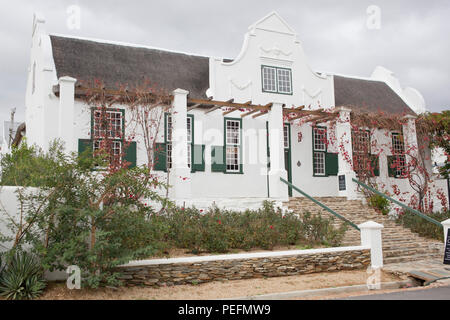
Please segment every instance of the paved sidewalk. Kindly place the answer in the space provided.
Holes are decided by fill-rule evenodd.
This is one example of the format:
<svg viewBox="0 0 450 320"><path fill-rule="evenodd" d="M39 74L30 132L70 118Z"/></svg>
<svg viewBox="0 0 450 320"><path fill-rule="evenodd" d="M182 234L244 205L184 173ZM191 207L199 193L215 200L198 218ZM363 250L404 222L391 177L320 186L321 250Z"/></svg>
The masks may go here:
<svg viewBox="0 0 450 320"><path fill-rule="evenodd" d="M379 294L360 296L344 298L338 300L450 300L450 286L443 287L439 287L427 289L411 291L395 292L393 293Z"/></svg>

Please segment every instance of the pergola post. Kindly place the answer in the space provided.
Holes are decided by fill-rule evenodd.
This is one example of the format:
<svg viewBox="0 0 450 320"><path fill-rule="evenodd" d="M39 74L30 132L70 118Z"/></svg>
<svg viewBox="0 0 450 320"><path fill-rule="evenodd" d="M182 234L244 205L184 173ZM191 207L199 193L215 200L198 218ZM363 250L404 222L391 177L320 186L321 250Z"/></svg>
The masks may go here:
<svg viewBox="0 0 450 320"><path fill-rule="evenodd" d="M283 130L284 126L283 117L283 104L279 103L273 103L272 107L268 114L269 143L270 153L269 189L270 198L284 201L288 201L288 186L279 180L281 178L287 180L287 172L285 168L284 155L284 141Z"/></svg>
<svg viewBox="0 0 450 320"><path fill-rule="evenodd" d="M58 135L65 144L65 152L69 153L77 151L77 144L75 132L75 127L74 123L75 119L75 84L78 80L70 77L61 77L58 81L60 86L59 107L58 132Z"/></svg>
<svg viewBox="0 0 450 320"><path fill-rule="evenodd" d="M171 187L170 191L172 199L179 205L183 204L183 202L191 198L191 170L188 165L187 127L187 97L189 93L187 90L177 89L173 91L172 124L172 153L171 157L172 163L172 168L170 172L170 179L169 184Z"/></svg>
<svg viewBox="0 0 450 320"><path fill-rule="evenodd" d="M409 155L417 158L419 154L418 142L417 138L416 125L415 120L416 122L416 117L412 115L408 115L403 118L407 121L403 125L403 131L404 143L406 150L409 150Z"/></svg>
<svg viewBox="0 0 450 320"><path fill-rule="evenodd" d="M357 199L357 185L351 180L357 177L352 167L353 159L352 141L351 118L350 119L351 109L343 107L338 109L339 117L336 123L336 137L338 149L338 164L339 168L338 177L341 181L338 186L339 188L339 196L343 197L347 197L347 199ZM345 178L345 184L341 183ZM345 188L341 188L345 185Z"/></svg>

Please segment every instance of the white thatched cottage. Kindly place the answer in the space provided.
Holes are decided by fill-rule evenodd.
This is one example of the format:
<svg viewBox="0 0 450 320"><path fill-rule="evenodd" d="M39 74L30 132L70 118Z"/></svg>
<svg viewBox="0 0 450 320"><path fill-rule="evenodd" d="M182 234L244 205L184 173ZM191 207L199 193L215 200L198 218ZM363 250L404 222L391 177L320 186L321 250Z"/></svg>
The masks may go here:
<svg viewBox="0 0 450 320"><path fill-rule="evenodd" d="M156 142L164 150L155 169L165 178L167 167L171 167L171 198L179 202L209 204L213 201L238 207L250 207L266 198L283 201L298 195L279 179L284 179L313 196L345 196L354 199L357 195L351 180L355 173L338 148L343 148L352 158L351 125L344 121L331 129L326 122L317 128L298 124L296 119L285 123L286 108L316 110L320 108L339 108L339 116L343 119L349 118L351 112L383 111L387 113L408 114L411 120L404 126L405 141L398 139L399 132L378 132L373 136L367 135L362 143L369 143L373 138L392 144L400 150L416 144L414 113L425 109L425 101L419 92L411 88L403 89L390 70L378 67L370 78L356 78L316 72L309 66L296 32L276 13L272 13L250 26L246 34L241 53L233 60L168 51L142 46L46 34L44 29L45 21L36 15L34 22L30 64L26 97L26 134L28 143L46 148L55 137L63 140L68 151L78 151L86 146L92 147L95 133L91 132L95 119L78 97L77 83L84 80L100 79L111 89L117 83L136 83L147 77L173 93L173 114L166 119L165 126ZM388 164L389 151L384 151L377 159L377 179L387 185L396 184L408 190L408 183L390 170ZM145 152L138 137L127 152L127 158L135 165L145 164ZM111 111L111 119L125 132L127 113L120 111ZM169 138L168 126L183 133L176 141ZM324 144L322 138L332 136L343 143ZM347 182L345 188L339 186L339 176ZM255 108L250 111L241 111L250 106Z"/></svg>

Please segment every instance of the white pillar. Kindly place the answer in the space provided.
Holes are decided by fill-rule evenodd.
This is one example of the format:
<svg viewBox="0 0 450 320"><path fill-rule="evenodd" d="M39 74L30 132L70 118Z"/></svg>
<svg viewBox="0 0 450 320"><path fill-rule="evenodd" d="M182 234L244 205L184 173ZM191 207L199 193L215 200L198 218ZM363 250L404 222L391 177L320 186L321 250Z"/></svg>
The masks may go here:
<svg viewBox="0 0 450 320"><path fill-rule="evenodd" d="M408 115L403 118L407 121L406 122L403 126L403 132L404 142L406 150L405 151L409 150L409 154L414 157L417 157L419 154L418 141L417 136L416 125L415 120L416 122L416 117L412 115Z"/></svg>
<svg viewBox="0 0 450 320"><path fill-rule="evenodd" d="M172 112L172 168L170 172L170 179L169 183L171 186L171 197L178 205L182 205L186 201L191 199L191 170L188 165L187 129L187 99L188 91L180 89L177 89L173 91L174 98Z"/></svg>
<svg viewBox="0 0 450 320"><path fill-rule="evenodd" d="M345 177L345 190L339 190L339 196L348 198L349 199L356 199L358 195L357 190L357 185L351 180L357 177L352 167L353 161L352 143L351 114L351 109L343 107L338 108L339 116L338 121L336 121L336 140L338 151L338 164L339 168L338 177Z"/></svg>
<svg viewBox="0 0 450 320"><path fill-rule="evenodd" d="M285 168L284 155L284 141L283 130L284 126L283 115L283 104L274 102L268 116L269 141L270 153L269 189L270 198L283 201L287 201L289 197L288 194L288 186L280 181L280 177L287 181L287 172Z"/></svg>
<svg viewBox="0 0 450 320"><path fill-rule="evenodd" d="M373 269L375 269L383 267L383 259L382 240L382 236L381 232L384 227L383 225L377 223L372 221L368 221L358 226L361 231L361 245L364 246L370 247L371 251L371 265Z"/></svg>
<svg viewBox="0 0 450 320"><path fill-rule="evenodd" d="M442 223L444 231L444 243L446 243L448 234L448 230L450 229L450 219L443 221Z"/></svg>
<svg viewBox="0 0 450 320"><path fill-rule="evenodd" d="M59 80L59 113L58 136L65 144L65 152L69 153L72 152L77 152L78 150L77 138L75 134L75 84L77 80L73 78L69 77L60 77ZM52 125L50 124L42 124L45 125Z"/></svg>

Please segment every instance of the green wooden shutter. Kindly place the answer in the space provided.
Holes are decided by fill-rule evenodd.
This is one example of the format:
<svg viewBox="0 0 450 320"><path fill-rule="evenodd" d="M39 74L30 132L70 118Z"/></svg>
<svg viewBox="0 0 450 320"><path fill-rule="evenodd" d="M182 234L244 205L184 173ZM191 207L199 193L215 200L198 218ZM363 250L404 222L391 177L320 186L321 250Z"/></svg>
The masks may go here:
<svg viewBox="0 0 450 320"><path fill-rule="evenodd" d="M226 172L225 155L223 146L212 146L211 149L211 171L214 172Z"/></svg>
<svg viewBox="0 0 450 320"><path fill-rule="evenodd" d="M78 142L78 151L79 155L80 155L87 150L89 150L91 154L93 151L93 145L92 140L88 139L79 139Z"/></svg>
<svg viewBox="0 0 450 320"><path fill-rule="evenodd" d="M371 167L373 169L374 175L375 176L377 177L380 176L379 158L379 156L375 155L370 155Z"/></svg>
<svg viewBox="0 0 450 320"><path fill-rule="evenodd" d="M395 160L395 156L387 156L388 170L388 176L391 177L396 177L396 170L394 166Z"/></svg>
<svg viewBox="0 0 450 320"><path fill-rule="evenodd" d="M338 166L338 154L330 153L326 153L325 165L326 169L326 175L329 176L337 176L338 174L339 169Z"/></svg>
<svg viewBox="0 0 450 320"><path fill-rule="evenodd" d="M167 171L166 149L166 144L164 143L157 143L155 144L154 157L154 170L157 171Z"/></svg>
<svg viewBox="0 0 450 320"><path fill-rule="evenodd" d="M137 163L137 143L133 141L134 142L131 142L127 148L126 148L124 156L124 160L129 163L128 168L132 168L136 167Z"/></svg>
<svg viewBox="0 0 450 320"><path fill-rule="evenodd" d="M204 172L205 170L205 163L204 159L205 145L194 145L191 149L192 168L192 172Z"/></svg>

